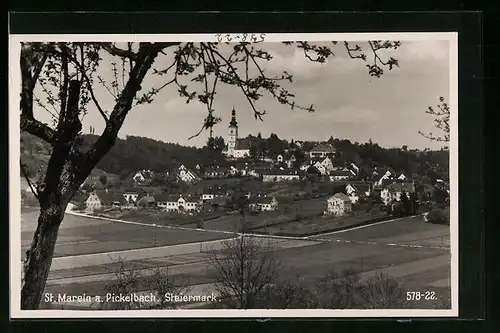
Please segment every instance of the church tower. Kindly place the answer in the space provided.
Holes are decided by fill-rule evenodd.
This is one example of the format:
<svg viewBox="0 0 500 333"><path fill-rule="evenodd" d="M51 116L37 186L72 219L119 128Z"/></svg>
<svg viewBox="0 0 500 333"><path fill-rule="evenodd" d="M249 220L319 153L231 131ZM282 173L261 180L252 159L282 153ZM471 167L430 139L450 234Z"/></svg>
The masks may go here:
<svg viewBox="0 0 500 333"><path fill-rule="evenodd" d="M228 155L230 156L234 156L234 151L236 147L236 142L238 138L238 125L236 119L234 107L233 108L232 113L232 117L230 122L228 134Z"/></svg>

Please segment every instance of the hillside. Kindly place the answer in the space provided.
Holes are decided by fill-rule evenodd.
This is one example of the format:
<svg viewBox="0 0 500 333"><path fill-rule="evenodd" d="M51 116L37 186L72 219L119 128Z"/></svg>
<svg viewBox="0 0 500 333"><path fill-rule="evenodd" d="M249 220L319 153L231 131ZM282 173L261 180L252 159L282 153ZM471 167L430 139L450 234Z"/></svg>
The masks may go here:
<svg viewBox="0 0 500 333"><path fill-rule="evenodd" d="M159 172L170 170L182 164L192 168L198 164L204 166L215 164L225 164L221 151L224 144L222 138L216 138L217 142L215 149L188 147L172 143L167 143L148 138L135 136L128 136L124 139L118 139L111 150L97 166L97 175L100 169L106 173L116 174L122 179L138 170L147 169ZM333 162L337 165L344 165L353 162L368 176L376 168L380 170L389 169L415 178L422 177L448 179L449 159L449 152L445 150L434 151L426 150L409 150L404 146L400 148L384 148L375 143L354 143L348 140L330 138L328 142L336 147L338 153ZM45 168L49 158L50 146L39 139L23 132L21 142L22 162L28 166L30 173L34 174ZM264 151L265 155L272 157L284 150L295 146L293 142L280 139L273 133L269 138L265 139L258 136L248 136L247 138L256 149ZM86 150L99 136L93 135L84 135L81 150ZM314 146L315 142L304 142L301 146L306 149Z"/></svg>

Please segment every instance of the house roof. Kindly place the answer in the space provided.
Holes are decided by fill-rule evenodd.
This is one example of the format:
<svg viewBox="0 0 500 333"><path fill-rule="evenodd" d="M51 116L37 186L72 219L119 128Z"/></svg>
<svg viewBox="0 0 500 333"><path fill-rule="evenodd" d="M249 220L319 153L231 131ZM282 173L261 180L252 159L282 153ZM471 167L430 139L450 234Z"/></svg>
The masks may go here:
<svg viewBox="0 0 500 333"><path fill-rule="evenodd" d="M413 192L415 191L415 187L414 183L404 182L401 183L399 182L395 183L394 183L387 186L387 189L392 192L407 192L405 193Z"/></svg>
<svg viewBox="0 0 500 333"><path fill-rule="evenodd" d="M332 200L339 199L345 202L349 201L350 203L350 199L346 194L342 193L338 193L334 194L332 197L331 196L329 200Z"/></svg>
<svg viewBox="0 0 500 333"><path fill-rule="evenodd" d="M319 175L323 174L321 172L316 166L312 165L306 170L307 175L308 174L315 173Z"/></svg>
<svg viewBox="0 0 500 333"><path fill-rule="evenodd" d="M199 196L194 195L190 194L191 195L184 195L182 196L186 202L196 202L200 201L200 200Z"/></svg>
<svg viewBox="0 0 500 333"><path fill-rule="evenodd" d="M125 198L122 193L118 192L114 192L103 190L96 190L94 192L102 203L106 205L110 205L114 202L120 202L120 204L125 204L127 203Z"/></svg>
<svg viewBox="0 0 500 333"><path fill-rule="evenodd" d="M142 171L138 171L134 177L138 174L142 175L145 179L152 179L154 175L154 172L150 170L140 170Z"/></svg>
<svg viewBox="0 0 500 333"><path fill-rule="evenodd" d="M325 143L321 143L317 145L309 152L323 152L332 153L336 152L336 150L332 145Z"/></svg>
<svg viewBox="0 0 500 333"><path fill-rule="evenodd" d="M276 175L299 175L297 170L289 169L283 169L285 170L277 169L268 169L263 172L263 175L271 176Z"/></svg>
<svg viewBox="0 0 500 333"><path fill-rule="evenodd" d="M150 195L145 195L147 196L143 196L140 200L139 198L138 203L152 203L156 202L155 198L154 197Z"/></svg>
<svg viewBox="0 0 500 333"><path fill-rule="evenodd" d="M349 177L352 176L352 173L348 171L338 170L332 170L329 175L332 176L345 176Z"/></svg>
<svg viewBox="0 0 500 333"><path fill-rule="evenodd" d="M371 185L369 183L361 184L353 184L349 183L348 185L352 186L356 192L364 192L362 193L369 191L371 189Z"/></svg>

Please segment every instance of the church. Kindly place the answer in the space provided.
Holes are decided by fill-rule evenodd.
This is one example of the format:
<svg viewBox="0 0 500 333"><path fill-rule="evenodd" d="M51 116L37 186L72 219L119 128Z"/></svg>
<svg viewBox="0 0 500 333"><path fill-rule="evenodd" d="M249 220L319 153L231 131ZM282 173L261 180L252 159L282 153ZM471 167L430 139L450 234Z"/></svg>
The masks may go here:
<svg viewBox="0 0 500 333"><path fill-rule="evenodd" d="M245 158L250 156L250 140L244 139L238 139L238 124L236 120L236 113L233 107L232 114L231 121L230 121L228 134L227 145L223 152L227 157L236 159L241 158Z"/></svg>

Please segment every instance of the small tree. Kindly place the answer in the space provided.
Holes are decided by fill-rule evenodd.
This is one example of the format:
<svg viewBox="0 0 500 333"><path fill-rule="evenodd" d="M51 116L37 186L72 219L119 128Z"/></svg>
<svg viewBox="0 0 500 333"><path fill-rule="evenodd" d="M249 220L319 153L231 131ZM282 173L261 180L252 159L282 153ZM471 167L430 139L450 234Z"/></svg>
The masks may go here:
<svg viewBox="0 0 500 333"><path fill-rule="evenodd" d="M169 274L169 266L165 267L159 267L155 268L154 273L145 279L145 284L148 288L151 291L157 295L156 302L147 307L151 309L174 309L178 307L178 304L169 302L167 296L168 294L175 295L187 294L191 289L191 287L179 281L180 280Z"/></svg>
<svg viewBox="0 0 500 333"><path fill-rule="evenodd" d="M113 274L113 278L105 285L105 292L111 294L120 294L129 295L139 290L140 286L140 275L137 269L133 267L126 267L125 262L122 258L119 258L117 262L117 266L115 270L111 272ZM130 300L127 302L103 302L99 304L102 309L123 310L140 309L144 305Z"/></svg>
<svg viewBox="0 0 500 333"><path fill-rule="evenodd" d="M449 134L450 130L449 124L450 118L450 109L448 103L446 103L444 97L439 97L439 101L436 108L429 106L426 113L434 117L435 127L443 134L437 135L432 134L434 133L424 133L419 130L419 134L433 141L448 142L450 138Z"/></svg>
<svg viewBox="0 0 500 333"><path fill-rule="evenodd" d="M304 309L317 308L319 305L315 291L307 285L299 275L293 279L284 280L268 286L258 295L258 299L256 303L258 308L287 309Z"/></svg>
<svg viewBox="0 0 500 333"><path fill-rule="evenodd" d="M384 274L378 274L368 279L362 286L360 294L363 300L363 307L371 309L398 309L403 308L407 305L403 290L395 279Z"/></svg>
<svg viewBox="0 0 500 333"><path fill-rule="evenodd" d="M318 279L315 290L316 289L317 296L322 308L335 309L348 309L357 308L360 306L359 299L357 299L357 293L361 285L361 280L359 274L352 269L346 269L340 273L333 271L329 271L325 276Z"/></svg>
<svg viewBox="0 0 500 333"><path fill-rule="evenodd" d="M217 282L215 287L221 298L226 300L230 306L242 309L248 309L255 308L259 296L269 284L273 282L277 276L279 264L273 252L259 240L254 237L245 236L241 235L237 240L227 240L223 242L223 249L220 251L213 251L210 256L210 264L215 269Z"/></svg>
<svg viewBox="0 0 500 333"><path fill-rule="evenodd" d="M436 203L440 205L444 205L446 203L447 199L449 196L447 191L439 188L435 187L432 194L432 200Z"/></svg>
<svg viewBox="0 0 500 333"><path fill-rule="evenodd" d="M130 295L145 290L155 295L155 301L146 303L131 299L129 302L100 302L101 309L112 310L154 309L172 309L177 307L177 304L168 302L166 295L171 294L177 295L189 292L190 287L184 284L177 282L179 281L169 274L168 267L156 267L151 275L145 275L140 273L137 267L132 266L127 267L124 260L120 258L117 262L117 268L112 272L114 276L105 286L105 292L110 294L121 295Z"/></svg>

